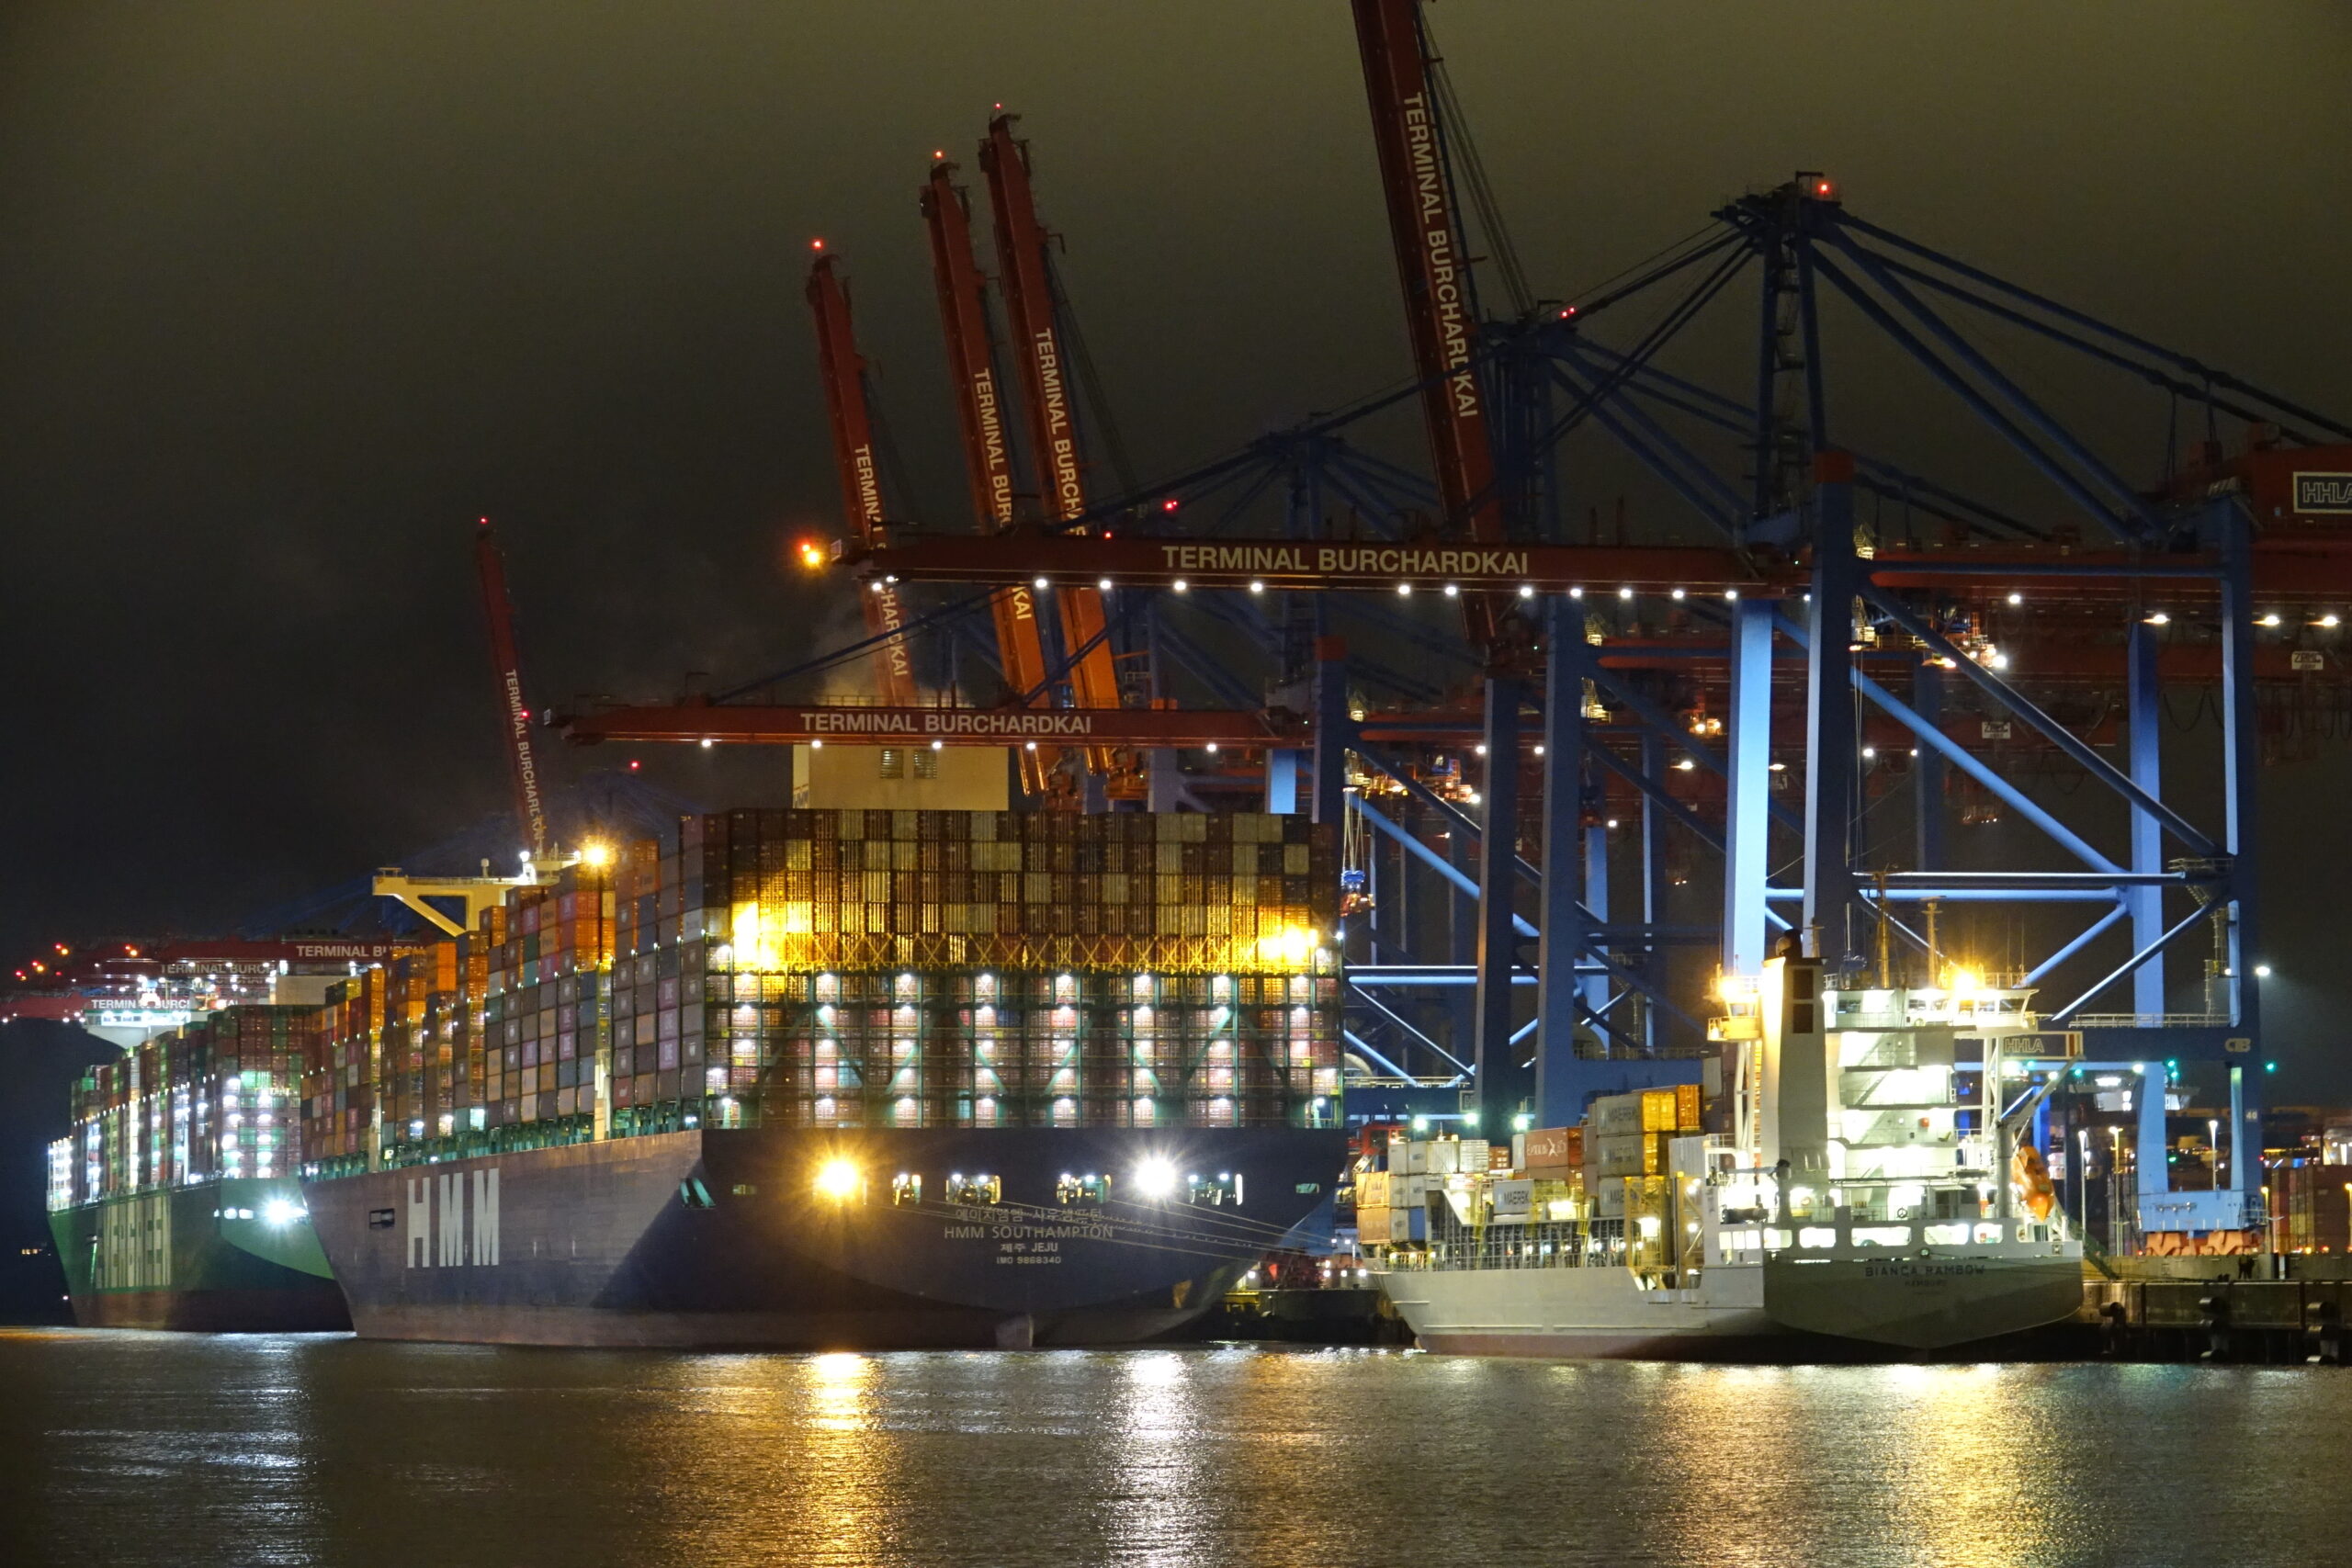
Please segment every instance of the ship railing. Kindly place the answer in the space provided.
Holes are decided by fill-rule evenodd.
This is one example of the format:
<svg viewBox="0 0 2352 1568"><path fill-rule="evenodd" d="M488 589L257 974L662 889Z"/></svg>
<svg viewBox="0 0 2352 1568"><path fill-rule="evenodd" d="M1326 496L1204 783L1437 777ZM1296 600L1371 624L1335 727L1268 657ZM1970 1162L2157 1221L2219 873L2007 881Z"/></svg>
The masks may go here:
<svg viewBox="0 0 2352 1568"><path fill-rule="evenodd" d="M1441 1217L1426 1249L1395 1249L1389 1254L1392 1269L1509 1269L1623 1267L1627 1258L1626 1223L1623 1220L1540 1221L1465 1226L1449 1215Z"/></svg>
<svg viewBox="0 0 2352 1568"><path fill-rule="evenodd" d="M2077 1013L2067 1021L2075 1030L2128 1029L2220 1028L2228 1026L2233 1021L2228 1014L2202 1012L2197 1013Z"/></svg>
<svg viewBox="0 0 2352 1568"><path fill-rule="evenodd" d="M1751 1263L1782 1254L1849 1257L1898 1256L1994 1247L2023 1247L2039 1250L2064 1246L2064 1227L2028 1217L1935 1219L1889 1223L1858 1219L1841 1224L1798 1217L1790 1225L1748 1222L1723 1224L1714 1238L1720 1261L1729 1264Z"/></svg>

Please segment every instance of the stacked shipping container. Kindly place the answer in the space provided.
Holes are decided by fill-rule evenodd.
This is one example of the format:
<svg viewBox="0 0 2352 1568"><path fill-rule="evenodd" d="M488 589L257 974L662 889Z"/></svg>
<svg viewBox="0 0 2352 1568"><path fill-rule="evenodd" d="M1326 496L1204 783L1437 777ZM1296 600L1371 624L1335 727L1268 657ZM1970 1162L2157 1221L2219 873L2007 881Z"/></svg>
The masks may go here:
<svg viewBox="0 0 2352 1568"><path fill-rule="evenodd" d="M81 1079L72 1098L72 1134L51 1149L50 1203L55 1209L226 1178L269 1178L294 1174L302 1156L297 1101L306 1064L315 1056L318 1009L249 1005L217 1010L135 1047L118 1061L102 1065Z"/></svg>
<svg viewBox="0 0 2352 1568"><path fill-rule="evenodd" d="M473 932L348 982L331 996L320 1058L304 1089L318 1174L537 1145L703 1126L1287 1125L1338 1115L1338 962L1323 943L1337 919L1337 838L1290 816L763 810L687 818L673 839L638 842L566 869L555 884L518 889Z"/></svg>
<svg viewBox="0 0 2352 1568"><path fill-rule="evenodd" d="M340 1173L366 1166L375 1122L378 1053L385 1015L388 974L381 968L370 968L329 989L326 1005L321 1010L317 1046L303 1082L303 1145L307 1168Z"/></svg>
<svg viewBox="0 0 2352 1568"><path fill-rule="evenodd" d="M2281 1162L2267 1172L2274 1227L2271 1245L2281 1252L2345 1254L2352 1251L2352 1166L2297 1160Z"/></svg>

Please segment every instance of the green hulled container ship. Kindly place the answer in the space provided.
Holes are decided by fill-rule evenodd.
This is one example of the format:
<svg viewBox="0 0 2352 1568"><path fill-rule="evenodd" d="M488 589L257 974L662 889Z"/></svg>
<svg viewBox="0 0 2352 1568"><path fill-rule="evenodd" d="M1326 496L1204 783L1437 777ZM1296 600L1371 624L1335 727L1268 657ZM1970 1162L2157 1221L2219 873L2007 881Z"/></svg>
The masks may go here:
<svg viewBox="0 0 2352 1568"><path fill-rule="evenodd" d="M299 1077L316 1034L316 1008L253 1006L219 1010L143 1043L85 1077L74 1091L72 1133L50 1146L50 1219L77 1324L86 1326L252 1332L348 1328L345 1302L312 1229L296 1175Z"/></svg>

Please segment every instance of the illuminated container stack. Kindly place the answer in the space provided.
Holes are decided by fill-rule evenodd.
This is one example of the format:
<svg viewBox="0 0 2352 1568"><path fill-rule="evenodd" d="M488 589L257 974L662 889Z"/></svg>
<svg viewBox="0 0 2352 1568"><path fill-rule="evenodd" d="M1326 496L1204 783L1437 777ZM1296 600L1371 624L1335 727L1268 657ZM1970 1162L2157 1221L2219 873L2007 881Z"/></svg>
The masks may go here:
<svg viewBox="0 0 2352 1568"><path fill-rule="evenodd" d="M488 1037L486 1015L490 977L495 954L506 939L508 910L494 905L482 910L479 926L458 942L457 966L458 996L452 1028L450 1091L455 1121L459 1130L477 1131L486 1128L491 1100L488 1077L494 1054Z"/></svg>
<svg viewBox="0 0 2352 1568"><path fill-rule="evenodd" d="M1336 1118L1340 1093L1336 836L1293 816L749 810L684 819L674 837L600 850L548 885L516 889L465 939L397 964L385 976L370 1070L359 1071L371 992L346 986L311 1094L322 1175L365 1167L368 1091L383 1108L379 1160L392 1164L698 1126L935 1127L1303 1125Z"/></svg>
<svg viewBox="0 0 2352 1568"><path fill-rule="evenodd" d="M300 1076L315 1051L317 1009L250 1005L220 1010L149 1041L84 1076L72 1094L70 1135L51 1147L51 1206L62 1207L229 1178L271 1178L292 1175L301 1156L300 1101Z"/></svg>
<svg viewBox="0 0 2352 1568"><path fill-rule="evenodd" d="M612 867L583 863L565 868L554 883L514 890L501 920L489 918L467 941L469 964L478 944L483 977L481 1050L483 1129L510 1131L492 1141L498 1147L514 1147L593 1135L598 1066L605 1052L616 897Z"/></svg>
<svg viewBox="0 0 2352 1568"><path fill-rule="evenodd" d="M844 1127L1302 1124L1338 1099L1337 967L1321 944L1336 919L1336 841L1298 817L795 810L743 812L691 819L632 914L614 1009L613 1107L625 1130L695 1124Z"/></svg>
<svg viewBox="0 0 2352 1568"><path fill-rule="evenodd" d="M316 1048L303 1080L305 1158L318 1168L340 1174L366 1168L376 1110L377 1062L385 1014L389 976L382 968L370 968L330 987L320 1017Z"/></svg>
<svg viewBox="0 0 2352 1568"><path fill-rule="evenodd" d="M414 1141L452 1133L456 1129L441 1122L447 1111L448 1041L441 1032L455 1011L456 942L440 942L394 960L387 972L385 1011L380 1029L376 1088L386 1141Z"/></svg>

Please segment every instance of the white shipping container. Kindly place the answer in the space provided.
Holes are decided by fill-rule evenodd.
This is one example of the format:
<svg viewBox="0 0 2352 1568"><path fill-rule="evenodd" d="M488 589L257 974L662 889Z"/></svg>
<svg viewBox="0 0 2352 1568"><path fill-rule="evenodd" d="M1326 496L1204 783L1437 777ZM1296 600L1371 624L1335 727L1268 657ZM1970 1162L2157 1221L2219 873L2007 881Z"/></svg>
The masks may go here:
<svg viewBox="0 0 2352 1568"><path fill-rule="evenodd" d="M1486 1139L1464 1139L1460 1141L1458 1147L1458 1169L1464 1174L1485 1173L1490 1167L1489 1144Z"/></svg>
<svg viewBox="0 0 2352 1568"><path fill-rule="evenodd" d="M1428 1153L1430 1145L1427 1141L1407 1140L1393 1140L1389 1146L1389 1170L1393 1173L1424 1173L1429 1170Z"/></svg>
<svg viewBox="0 0 2352 1568"><path fill-rule="evenodd" d="M1611 1177L1646 1174L1645 1160L1648 1156L1649 1135L1636 1133L1611 1135L1588 1140L1587 1173Z"/></svg>
<svg viewBox="0 0 2352 1568"><path fill-rule="evenodd" d="M1533 1181L1528 1179L1493 1180L1487 1185L1492 1202L1492 1213L1498 1216L1532 1214Z"/></svg>
<svg viewBox="0 0 2352 1568"><path fill-rule="evenodd" d="M1639 1093L1597 1098L1588 1111L1584 1124L1588 1141L1596 1136L1639 1133L1643 1131L1643 1097Z"/></svg>
<svg viewBox="0 0 2352 1568"><path fill-rule="evenodd" d="M1454 1175L1460 1170L1459 1156L1462 1145L1454 1141L1433 1141L1424 1146L1427 1151L1427 1162L1424 1168L1431 1175Z"/></svg>
<svg viewBox="0 0 2352 1568"><path fill-rule="evenodd" d="M1511 1144L1511 1169L1521 1170L1526 1168L1526 1151L1527 1134L1522 1132L1512 1134Z"/></svg>

